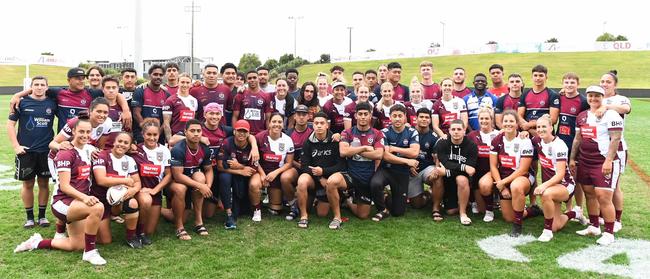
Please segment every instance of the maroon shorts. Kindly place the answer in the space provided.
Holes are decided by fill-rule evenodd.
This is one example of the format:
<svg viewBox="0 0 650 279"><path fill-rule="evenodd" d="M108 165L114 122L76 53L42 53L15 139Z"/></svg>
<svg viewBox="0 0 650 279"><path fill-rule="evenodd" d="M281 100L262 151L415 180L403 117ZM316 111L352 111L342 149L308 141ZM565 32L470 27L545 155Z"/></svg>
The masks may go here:
<svg viewBox="0 0 650 279"><path fill-rule="evenodd" d="M159 193L154 196L152 196L152 205L155 206L161 206L162 204L162 193L159 192Z"/></svg>
<svg viewBox="0 0 650 279"><path fill-rule="evenodd" d="M67 220L68 209L69 209L71 203L74 199L70 197L67 197L62 199L54 200L51 206L52 212L55 217L60 220L66 223L70 223Z"/></svg>
<svg viewBox="0 0 650 279"><path fill-rule="evenodd" d="M585 185L592 185L597 188L603 188L612 191L618 186L621 168L620 161L615 159L612 163L612 173L608 176L604 176L602 172L602 165L587 166L586 164L582 164L578 165L577 172L577 177L576 182Z"/></svg>

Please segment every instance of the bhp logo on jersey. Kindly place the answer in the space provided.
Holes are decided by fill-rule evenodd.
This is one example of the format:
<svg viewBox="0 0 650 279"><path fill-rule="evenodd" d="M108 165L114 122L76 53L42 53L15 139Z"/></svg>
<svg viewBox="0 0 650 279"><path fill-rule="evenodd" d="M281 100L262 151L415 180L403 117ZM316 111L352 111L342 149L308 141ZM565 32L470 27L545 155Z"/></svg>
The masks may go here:
<svg viewBox="0 0 650 279"><path fill-rule="evenodd" d="M533 155L533 150L527 149L523 150L522 151L522 155Z"/></svg>
<svg viewBox="0 0 650 279"><path fill-rule="evenodd" d="M611 124L611 126L616 127L621 126L623 125L623 121L612 121Z"/></svg>
<svg viewBox="0 0 650 279"><path fill-rule="evenodd" d="M64 167L68 167L72 164L71 163L70 161L58 161L57 164L57 168Z"/></svg>

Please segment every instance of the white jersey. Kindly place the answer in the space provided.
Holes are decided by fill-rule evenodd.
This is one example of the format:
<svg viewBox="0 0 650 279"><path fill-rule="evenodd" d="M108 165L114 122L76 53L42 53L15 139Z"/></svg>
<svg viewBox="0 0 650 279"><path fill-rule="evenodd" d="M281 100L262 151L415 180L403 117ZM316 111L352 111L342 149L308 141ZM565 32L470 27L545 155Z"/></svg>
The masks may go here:
<svg viewBox="0 0 650 279"><path fill-rule="evenodd" d="M569 193L573 192L575 185L574 180L569 170L568 163L568 157L569 151L565 142L557 136L550 143L546 143L538 137L533 140L537 142L537 152L539 161L542 168L542 181L548 181L558 172L557 165L558 162L565 162L565 174L560 184L566 186Z"/></svg>
<svg viewBox="0 0 650 279"><path fill-rule="evenodd" d="M163 145L159 145L153 149L148 149L146 146L142 145L142 149L146 155L148 163L143 163L139 165L140 171L140 176L157 176L159 181L163 179L165 172L165 168L170 166L171 155L169 149Z"/></svg>
<svg viewBox="0 0 650 279"><path fill-rule="evenodd" d="M630 99L626 97L618 94L617 95L611 96L604 99L604 103L607 105L629 105L631 110L631 104ZM623 133L621 136L621 140L620 151L627 151L628 147L624 138L624 137ZM619 114L624 121L625 119L627 114ZM626 162L622 162L623 164Z"/></svg>
<svg viewBox="0 0 650 279"><path fill-rule="evenodd" d="M515 136L512 140L508 140L505 136L505 134L500 134L492 141L490 154L498 156L499 166L499 170L502 176L503 177L508 176L520 167L521 159L525 157L531 158L534 154L533 146L531 140L527 138L523 139L518 136L520 135Z"/></svg>
<svg viewBox="0 0 650 279"><path fill-rule="evenodd" d="M332 98L333 98L333 96L329 94L324 97L322 97L318 96L319 103L320 107L323 107L328 100Z"/></svg>
<svg viewBox="0 0 650 279"><path fill-rule="evenodd" d="M424 100L417 104L412 102L410 103L413 107L415 112L416 112L421 108L426 108L430 110L430 112L434 104L429 100Z"/></svg>
<svg viewBox="0 0 650 279"><path fill-rule="evenodd" d="M107 150L106 153L102 154L101 153L97 159L93 161L93 169L106 169L106 175L110 177L117 177L124 178L128 177L132 174L137 172L137 165L134 159L128 155L124 155L120 158L115 157L111 152Z"/></svg>
<svg viewBox="0 0 650 279"><path fill-rule="evenodd" d="M598 118L591 111L587 110L578 115L576 123L576 133L580 133L582 140L580 147L580 157L591 163L591 159L599 158L598 161L604 161L609 150L610 141L609 130L613 131L617 130L622 131L624 127L624 121L619 114L612 110L607 110L602 118ZM602 155L602 159L598 157L598 154Z"/></svg>
<svg viewBox="0 0 650 279"><path fill-rule="evenodd" d="M110 134L113 127L113 122L111 118L107 117L103 124L99 125L91 130L90 140L89 144L94 144L98 141L101 136ZM62 128L61 132L68 140L72 140L72 130L74 129L67 124Z"/></svg>
<svg viewBox="0 0 650 279"><path fill-rule="evenodd" d="M261 156L260 165L267 171L273 170L281 167L285 164L287 155L294 153L294 146L293 141L290 137L283 133L281 135L276 141L272 139L267 130L257 134L256 137L259 148L260 156Z"/></svg>

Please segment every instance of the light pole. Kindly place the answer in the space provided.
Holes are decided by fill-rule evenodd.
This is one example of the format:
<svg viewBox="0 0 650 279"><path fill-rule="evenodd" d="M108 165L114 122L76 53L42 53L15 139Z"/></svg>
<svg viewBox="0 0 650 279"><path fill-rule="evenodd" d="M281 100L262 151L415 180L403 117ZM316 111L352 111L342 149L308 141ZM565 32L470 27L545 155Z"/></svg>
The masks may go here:
<svg viewBox="0 0 650 279"><path fill-rule="evenodd" d="M191 12L191 47L190 53L191 51L190 60L190 75L193 79L194 77L193 71L194 69L194 16L196 12L200 12L202 7L194 5L194 0L192 0L191 6L185 6L185 12Z"/></svg>
<svg viewBox="0 0 650 279"><path fill-rule="evenodd" d="M349 61L351 61L351 53L352 41L351 43L352 39L352 31L353 27L347 27L347 28L349 31Z"/></svg>
<svg viewBox="0 0 650 279"><path fill-rule="evenodd" d="M293 20L294 24L294 58L297 57L297 21L304 18L303 16L289 16L288 19Z"/></svg>
<svg viewBox="0 0 650 279"><path fill-rule="evenodd" d="M607 21L603 21L603 34L606 33L606 27Z"/></svg>
<svg viewBox="0 0 650 279"><path fill-rule="evenodd" d="M445 47L445 24L446 26L445 22L441 21L440 22L441 26L442 24L442 47Z"/></svg>

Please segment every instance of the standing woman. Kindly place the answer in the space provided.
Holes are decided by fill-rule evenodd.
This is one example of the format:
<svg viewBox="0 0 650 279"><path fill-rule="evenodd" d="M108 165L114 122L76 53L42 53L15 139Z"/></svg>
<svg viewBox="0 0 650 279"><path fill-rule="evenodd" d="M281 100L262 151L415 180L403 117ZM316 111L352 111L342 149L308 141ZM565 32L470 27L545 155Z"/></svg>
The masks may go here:
<svg viewBox="0 0 650 279"><path fill-rule="evenodd" d="M394 89L393 85L389 82L384 82L380 87L381 99L377 103L374 108L373 113L373 119L376 119L375 127L380 130L388 127L391 125L390 114L390 110L392 106L398 104L403 105L402 103L393 99Z"/></svg>
<svg viewBox="0 0 650 279"><path fill-rule="evenodd" d="M100 200L104 205L105 211L99 226L98 237L98 243L107 244L112 242L109 217L112 210L125 214L126 236L126 243L132 248L142 248L142 244L136 236L136 230L139 208L137 200L133 198L141 189L140 180L136 163L130 156L126 155L130 150L133 139L129 133L122 132L115 139L112 149L101 151L93 162L93 184L91 187L92 194ZM124 186L128 189L126 193L119 204L111 205L106 197L108 188L119 185Z"/></svg>
<svg viewBox="0 0 650 279"><path fill-rule="evenodd" d="M549 114L545 114L537 120L537 136L532 141L537 151L537 155L542 169L542 184L536 187L534 191L534 195L540 195L543 203L544 221L544 229L538 240L542 242L549 242L553 237L553 233L563 228L566 224L568 220L576 217L576 211L568 211L565 216L562 212L561 207L562 203L568 201L571 197L575 188L575 183L572 176L569 171L567 162L568 156L568 148L565 142L561 139L553 134L553 125Z"/></svg>
<svg viewBox="0 0 650 279"><path fill-rule="evenodd" d="M307 106L309 110L308 115L308 124L310 127L313 122L313 118L315 113L321 111L321 107L318 99L315 94L316 94L316 85L312 82L305 82L300 89L300 93L299 97L298 104Z"/></svg>
<svg viewBox="0 0 650 279"><path fill-rule="evenodd" d="M494 118L492 108L484 107L479 109L478 114L478 118L480 129L472 131L468 136L478 147L478 155L476 173L471 185L474 192L474 196L479 206L479 211L485 210L484 222L492 222L494 218L494 214L493 185L486 183L480 183L479 181L484 179L492 181L490 170L490 151L493 140L499 135L499 131L494 129ZM479 187L479 185L485 185L485 187Z"/></svg>
<svg viewBox="0 0 650 279"><path fill-rule="evenodd" d="M96 237L104 209L103 204L90 193L91 155L95 148L88 144L91 135L92 127L88 119L82 117L73 125L72 130L71 148L59 151L54 160L58 174L58 182L55 186L52 207L53 214L59 219L67 223L68 237L49 239L42 239L40 234L36 233L26 241L17 246L13 252L30 251L34 249L55 249L67 251L75 251L84 249L82 259L94 265L106 265L106 260L101 257L96 247Z"/></svg>
<svg viewBox="0 0 650 279"><path fill-rule="evenodd" d="M329 91L330 89L330 85L329 85L327 80L327 76L319 76L316 80L317 90L318 88L317 96L319 103L319 104L322 108L328 100L332 98L332 96Z"/></svg>
<svg viewBox="0 0 650 279"><path fill-rule="evenodd" d="M426 108L431 111L433 104L430 100L424 100L423 98L424 90L422 84L415 77L411 83L410 90L410 101L404 103L407 109L407 113L408 123L413 127L417 127L417 111L421 108Z"/></svg>
<svg viewBox="0 0 650 279"><path fill-rule="evenodd" d="M368 102L371 106L375 105L369 101L370 95L371 94L370 87L363 82L357 89L356 96L357 96L357 100L345 106L344 113L347 116L344 116L344 130L350 129L356 125L356 119L355 115L356 111L356 105L363 102ZM373 126L371 122L371 127Z"/></svg>
<svg viewBox="0 0 650 279"><path fill-rule="evenodd" d="M442 97L433 104L432 111L432 118L433 128L438 137L441 138L447 139L448 131L451 122L456 119L461 119L463 122L466 128L468 124L468 115L466 105L463 99L453 96L454 84L453 80L449 78L444 78L441 82Z"/></svg>
<svg viewBox="0 0 650 279"><path fill-rule="evenodd" d="M621 164L617 154L625 121L613 110L606 110L602 117L597 117L596 113L605 106L603 101L606 90L599 86L589 86L586 91L590 109L579 114L576 123L576 132L571 153L570 167L572 172L576 173L577 182L581 184L587 199L590 224L586 229L576 232L580 235L589 235L598 236L602 234L599 225L598 215L602 214L604 219L605 231L596 242L601 245L609 245L615 241L614 234L615 210L612 199L615 190L618 186Z"/></svg>
<svg viewBox="0 0 650 279"><path fill-rule="evenodd" d="M519 125L518 127L519 119L517 113L512 110L504 111L503 120L503 127L502 132L492 141L490 155L490 169L491 177L486 177L480 180L480 187L484 189L495 187L501 196L500 204L502 215L505 221L513 223L512 231L509 236L518 237L522 232L523 219L527 215L525 210L526 197L531 190L531 186L535 178L530 167L533 159L533 147L529 138L521 138L518 133Z"/></svg>
<svg viewBox="0 0 650 279"><path fill-rule="evenodd" d="M286 79L276 79L276 91L270 94L270 104L274 112L277 112L284 116L286 120L285 127L289 128L293 127L295 122L294 115L295 109L297 105L297 101L288 93L288 84Z"/></svg>
<svg viewBox="0 0 650 279"><path fill-rule="evenodd" d="M144 246L152 243L150 236L155 232L161 212L162 198L163 189L169 185L172 180L170 165L171 154L168 148L158 142L160 135L161 128L157 119L151 118L146 118L142 124L143 143L139 144L136 152L131 156L138 165L142 188L135 196L140 208L138 223L136 229L136 235Z"/></svg>
<svg viewBox="0 0 650 279"><path fill-rule="evenodd" d="M165 133L166 141L164 142L169 142L172 136L184 130L185 125L188 120L196 118L195 114L198 108L198 102L196 98L190 95L190 91L192 80L190 76L186 73L179 74L179 90L176 95L171 95L165 102L163 106L163 129Z"/></svg>

